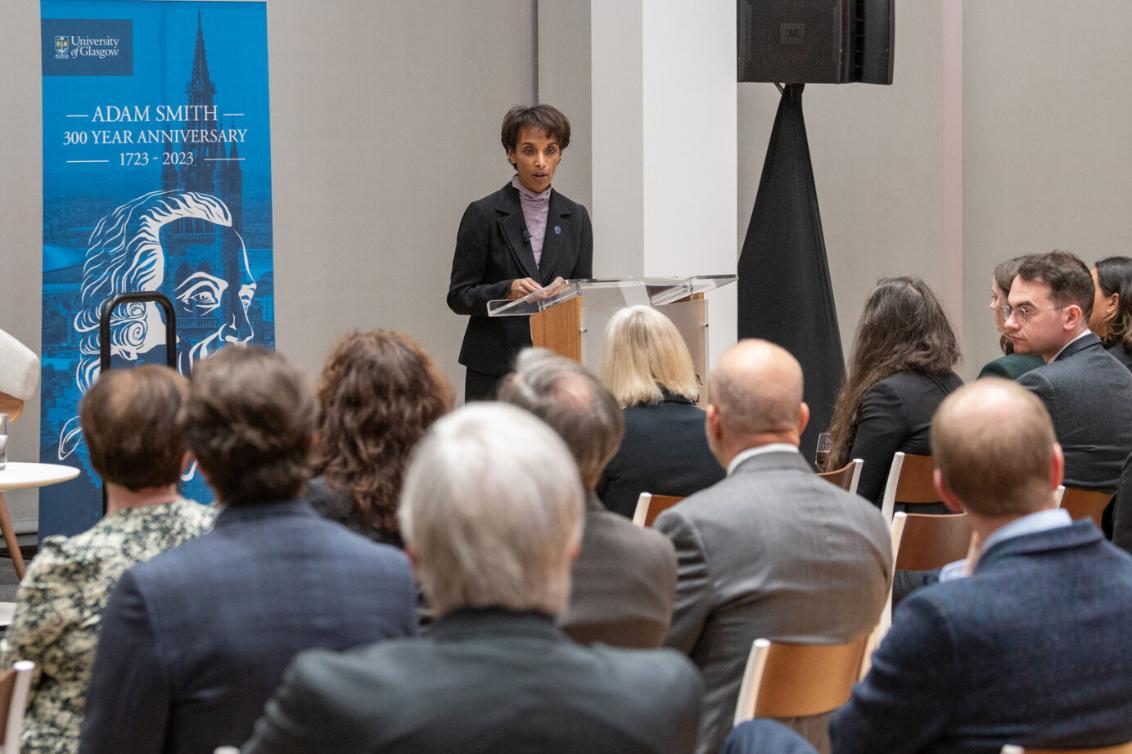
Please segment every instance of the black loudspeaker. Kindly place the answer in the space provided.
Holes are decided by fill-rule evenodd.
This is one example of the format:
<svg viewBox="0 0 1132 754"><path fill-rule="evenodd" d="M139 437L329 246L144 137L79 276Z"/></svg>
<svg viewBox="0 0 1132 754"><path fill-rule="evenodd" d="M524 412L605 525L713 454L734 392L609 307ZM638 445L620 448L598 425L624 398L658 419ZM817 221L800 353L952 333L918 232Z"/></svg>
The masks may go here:
<svg viewBox="0 0 1132 754"><path fill-rule="evenodd" d="M738 82L819 83L856 83L891 84L893 76L894 0L738 0Z"/></svg>

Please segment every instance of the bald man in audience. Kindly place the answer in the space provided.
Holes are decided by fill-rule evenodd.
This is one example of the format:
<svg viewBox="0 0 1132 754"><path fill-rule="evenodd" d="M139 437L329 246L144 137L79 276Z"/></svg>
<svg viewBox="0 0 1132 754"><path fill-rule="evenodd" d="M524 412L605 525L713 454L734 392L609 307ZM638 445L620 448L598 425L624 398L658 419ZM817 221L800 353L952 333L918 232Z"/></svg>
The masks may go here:
<svg viewBox="0 0 1132 754"><path fill-rule="evenodd" d="M766 341L744 340L727 351L711 374L705 426L711 450L728 475L723 481L690 497L659 517L655 527L672 540L679 560L675 611L666 644L687 653L705 675L706 691L697 752L717 752L732 725L742 674L753 641L759 638L798 643L842 643L866 635L876 624L887 594L892 565L888 528L876 506L819 478L798 451L799 438L808 421L801 367L787 351ZM820 749L828 748L826 715L789 722Z"/></svg>
<svg viewBox="0 0 1132 754"><path fill-rule="evenodd" d="M612 396L584 366L544 349L527 349L518 356L515 372L499 387L499 400L527 410L547 423L565 442L574 457L586 494L585 522L581 550L572 570L573 587L570 602L560 622L565 631L583 644L598 641L615 646L654 647L662 645L672 613L676 576L676 560L671 543L654 531L636 526L626 519L605 509L594 491L604 469L619 448L624 429L622 410Z"/></svg>
<svg viewBox="0 0 1132 754"><path fill-rule="evenodd" d="M871 671L834 718L831 731L835 754L924 752L997 753L1005 743L1054 749L1103 746L1132 740L1132 557L1105 541L1091 520L1072 522L1066 511L1055 508L1054 493L1062 478L1064 461L1049 415L1036 397L1014 383L990 377L957 390L940 405L931 429L936 490L950 509L967 512L973 531L971 576L934 585L913 593L898 607L891 629L873 658Z"/></svg>

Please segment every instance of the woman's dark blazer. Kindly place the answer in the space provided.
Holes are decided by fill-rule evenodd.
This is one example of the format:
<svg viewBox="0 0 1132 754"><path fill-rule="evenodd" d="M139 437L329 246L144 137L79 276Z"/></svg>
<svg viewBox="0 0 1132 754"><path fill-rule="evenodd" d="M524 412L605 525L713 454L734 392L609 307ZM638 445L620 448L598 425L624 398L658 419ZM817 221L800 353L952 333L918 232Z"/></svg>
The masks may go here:
<svg viewBox="0 0 1132 754"><path fill-rule="evenodd" d="M714 484L724 478L724 471L712 455L706 440L703 412L684 397L666 396L659 404L630 406L624 410L625 432L620 449L607 466L596 489L598 496L608 509L632 518L640 492L680 496L688 496Z"/></svg>
<svg viewBox="0 0 1132 754"><path fill-rule="evenodd" d="M964 383L953 371L940 375L928 375L913 373L898 373L876 383L864 395L858 415L858 425L850 456L864 461L857 491L859 495L879 504L894 454L900 452L923 455L930 454L929 432L933 415L944 398Z"/></svg>
<svg viewBox="0 0 1132 754"><path fill-rule="evenodd" d="M1112 355L1126 367L1132 371L1132 350L1128 350L1122 343L1118 342L1107 349L1110 354Z"/></svg>
<svg viewBox="0 0 1132 754"><path fill-rule="evenodd" d="M448 307L457 314L470 315L458 362L474 371L500 377L508 373L518 352L532 344L528 317L488 318L487 301L507 298L512 280L529 277L546 286L556 278L581 279L592 277L592 227L585 207L552 190L540 266L536 266L517 190L509 183L498 191L470 204L465 211L459 227L447 300Z"/></svg>

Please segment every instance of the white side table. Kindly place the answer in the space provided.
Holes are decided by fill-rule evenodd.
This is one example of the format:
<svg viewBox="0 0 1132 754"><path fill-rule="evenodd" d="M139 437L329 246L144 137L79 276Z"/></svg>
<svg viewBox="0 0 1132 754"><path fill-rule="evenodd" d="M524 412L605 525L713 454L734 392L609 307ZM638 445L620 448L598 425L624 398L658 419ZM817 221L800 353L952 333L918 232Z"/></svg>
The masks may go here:
<svg viewBox="0 0 1132 754"><path fill-rule="evenodd" d="M5 492L11 490L42 487L69 481L77 477L81 471L77 468L64 465L8 461L4 470L0 470L0 528L18 577L21 581L25 573L25 566L4 495Z"/></svg>

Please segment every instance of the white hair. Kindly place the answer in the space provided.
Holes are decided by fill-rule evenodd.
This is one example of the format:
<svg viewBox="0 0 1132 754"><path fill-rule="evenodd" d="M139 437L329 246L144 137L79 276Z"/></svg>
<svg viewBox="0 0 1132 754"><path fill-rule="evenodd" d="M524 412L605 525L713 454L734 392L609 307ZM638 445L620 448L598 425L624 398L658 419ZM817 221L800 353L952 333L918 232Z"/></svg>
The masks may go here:
<svg viewBox="0 0 1132 754"><path fill-rule="evenodd" d="M537 418L517 408L497 403L479 403L462 408L435 423L412 455L405 479L399 511L401 532L414 557L421 585L433 608L440 614L462 607L501 607L513 610L538 610L555 616L564 611L569 597L570 568L582 534L583 492L571 454L557 434Z"/></svg>

